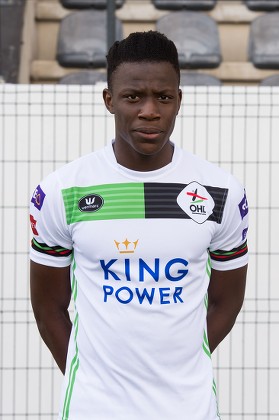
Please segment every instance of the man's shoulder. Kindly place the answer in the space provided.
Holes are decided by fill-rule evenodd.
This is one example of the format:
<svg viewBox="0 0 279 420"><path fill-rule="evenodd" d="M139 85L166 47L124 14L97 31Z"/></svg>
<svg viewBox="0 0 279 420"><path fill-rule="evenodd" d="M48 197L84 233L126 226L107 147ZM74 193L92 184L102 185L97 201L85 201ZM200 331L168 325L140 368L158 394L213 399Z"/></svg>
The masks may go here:
<svg viewBox="0 0 279 420"><path fill-rule="evenodd" d="M85 174L99 161L103 162L103 154L104 148L96 151L91 152L73 160L65 164L59 168L54 172L59 178L64 179L72 178L78 175Z"/></svg>
<svg viewBox="0 0 279 420"><path fill-rule="evenodd" d="M57 168L44 177L40 184L46 188L50 188L54 190L58 189L59 190L80 184L87 183L91 176L93 171L96 174L100 173L100 167L103 166L105 171L105 165L103 162L103 158L102 149L87 154L68 162L61 166Z"/></svg>
<svg viewBox="0 0 279 420"><path fill-rule="evenodd" d="M71 171L75 168L83 167L85 165L87 166L88 164L91 165L93 161L99 158L102 154L104 149L100 149L100 150L93 151L77 158L67 163L60 168L60 171L63 172Z"/></svg>
<svg viewBox="0 0 279 420"><path fill-rule="evenodd" d="M183 164L185 167L190 166L191 168L191 172L200 176L205 177L209 180L220 180L221 184L223 181L228 182L234 176L228 169L222 166L217 162L211 161L194 153L181 149L182 151Z"/></svg>

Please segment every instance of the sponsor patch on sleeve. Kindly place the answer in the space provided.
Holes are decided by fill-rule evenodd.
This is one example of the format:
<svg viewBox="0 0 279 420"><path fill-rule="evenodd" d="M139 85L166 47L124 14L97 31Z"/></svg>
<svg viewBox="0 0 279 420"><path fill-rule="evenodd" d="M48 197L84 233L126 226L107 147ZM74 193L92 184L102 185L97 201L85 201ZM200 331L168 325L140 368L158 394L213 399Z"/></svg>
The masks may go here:
<svg viewBox="0 0 279 420"><path fill-rule="evenodd" d="M242 200L241 201L238 206L239 206L239 209L242 220L248 213L248 204L246 196L246 194L244 191L244 196Z"/></svg>
<svg viewBox="0 0 279 420"><path fill-rule="evenodd" d="M242 232L242 240L245 240L247 236L248 228L249 227L245 228Z"/></svg>
<svg viewBox="0 0 279 420"><path fill-rule="evenodd" d="M43 205L44 200L46 196L46 194L45 194L40 186L41 185L38 185L33 194L31 201L38 210L42 210L41 209Z"/></svg>
<svg viewBox="0 0 279 420"><path fill-rule="evenodd" d="M38 236L38 232L36 226L37 222L34 218L33 215L30 215L30 223L32 231L34 235Z"/></svg>

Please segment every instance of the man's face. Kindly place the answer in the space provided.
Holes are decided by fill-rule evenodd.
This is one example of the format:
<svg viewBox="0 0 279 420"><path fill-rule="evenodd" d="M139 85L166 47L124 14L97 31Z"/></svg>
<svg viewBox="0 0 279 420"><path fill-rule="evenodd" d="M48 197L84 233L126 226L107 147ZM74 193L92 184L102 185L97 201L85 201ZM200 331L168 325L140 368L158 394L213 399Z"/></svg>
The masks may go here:
<svg viewBox="0 0 279 420"><path fill-rule="evenodd" d="M174 127L176 117L180 107L181 99L181 91L179 90L177 73L171 64L167 62L137 62L135 63L123 63L117 68L112 77L112 90L104 90L104 100L107 108L115 117L115 154L119 163L131 169L140 170L147 170L158 169L171 161L172 149L169 139Z"/></svg>

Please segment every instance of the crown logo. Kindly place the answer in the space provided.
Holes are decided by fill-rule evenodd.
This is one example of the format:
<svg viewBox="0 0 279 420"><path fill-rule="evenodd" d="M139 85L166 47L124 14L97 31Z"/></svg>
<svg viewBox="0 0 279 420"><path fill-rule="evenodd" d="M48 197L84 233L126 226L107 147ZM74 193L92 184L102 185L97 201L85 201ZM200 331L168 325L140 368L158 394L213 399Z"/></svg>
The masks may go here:
<svg viewBox="0 0 279 420"><path fill-rule="evenodd" d="M115 240L114 241L116 246L120 254L123 254L134 253L138 243L138 240L134 241L130 241L126 238L123 242L119 242Z"/></svg>

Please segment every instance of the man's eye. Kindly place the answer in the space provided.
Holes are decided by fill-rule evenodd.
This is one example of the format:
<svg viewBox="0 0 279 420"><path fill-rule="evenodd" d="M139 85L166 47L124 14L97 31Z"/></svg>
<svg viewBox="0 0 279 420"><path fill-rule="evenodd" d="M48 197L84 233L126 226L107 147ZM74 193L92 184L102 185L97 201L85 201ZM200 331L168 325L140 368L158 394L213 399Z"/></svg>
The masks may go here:
<svg viewBox="0 0 279 420"><path fill-rule="evenodd" d="M127 98L128 99L132 101L134 101L138 99L138 96L135 94L131 94L126 96Z"/></svg>
<svg viewBox="0 0 279 420"><path fill-rule="evenodd" d="M170 97L166 95L160 95L159 100L161 100L166 101L170 99Z"/></svg>

